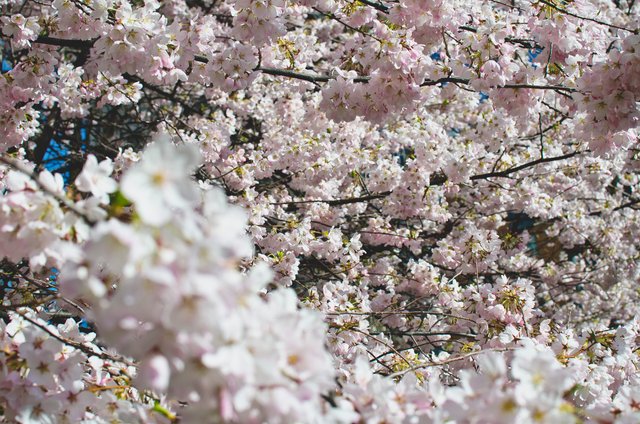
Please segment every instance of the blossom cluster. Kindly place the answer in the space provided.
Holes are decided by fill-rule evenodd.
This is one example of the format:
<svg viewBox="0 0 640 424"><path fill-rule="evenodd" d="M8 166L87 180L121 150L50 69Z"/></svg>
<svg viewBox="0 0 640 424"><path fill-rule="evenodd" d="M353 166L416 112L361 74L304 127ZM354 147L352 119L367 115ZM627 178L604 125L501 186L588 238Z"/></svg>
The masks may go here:
<svg viewBox="0 0 640 424"><path fill-rule="evenodd" d="M240 0L214 1L55 0L51 2L2 2L0 109L0 420L20 422L367 423L628 423L640 421L639 345L640 213L639 101L640 97L640 3L631 0L517 1Z"/></svg>

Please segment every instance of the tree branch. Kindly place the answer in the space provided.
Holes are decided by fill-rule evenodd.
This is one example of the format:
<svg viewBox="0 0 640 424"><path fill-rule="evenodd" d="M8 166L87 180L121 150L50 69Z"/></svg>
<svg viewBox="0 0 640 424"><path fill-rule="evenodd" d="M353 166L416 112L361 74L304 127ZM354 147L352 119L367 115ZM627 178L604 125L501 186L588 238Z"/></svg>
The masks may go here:
<svg viewBox="0 0 640 424"><path fill-rule="evenodd" d="M359 197L353 198L349 198L330 200L305 200L297 201L281 202L277 202L269 203L272 205L292 205L301 204L320 203L324 203L328 204L332 206L338 206L343 205L364 202L379 199L388 196L392 191L384 191L386 192L377 193L366 196Z"/></svg>
<svg viewBox="0 0 640 424"><path fill-rule="evenodd" d="M612 28L621 30L629 32L634 34L638 34L638 30L632 30L627 28L612 24L592 18L581 16L573 13L565 9L559 7L554 4L549 2L545 0L537 0L542 3L558 11L567 15L575 18L592 22Z"/></svg>
<svg viewBox="0 0 640 424"><path fill-rule="evenodd" d="M563 155L554 157L545 158L541 158L528 163L511 168L503 171L493 172L483 174L475 175L470 178L472 180L477 180L490 178L495 177L507 177L511 174L537 165L543 163L552 162L567 159L573 157L582 153L583 152L574 152Z"/></svg>

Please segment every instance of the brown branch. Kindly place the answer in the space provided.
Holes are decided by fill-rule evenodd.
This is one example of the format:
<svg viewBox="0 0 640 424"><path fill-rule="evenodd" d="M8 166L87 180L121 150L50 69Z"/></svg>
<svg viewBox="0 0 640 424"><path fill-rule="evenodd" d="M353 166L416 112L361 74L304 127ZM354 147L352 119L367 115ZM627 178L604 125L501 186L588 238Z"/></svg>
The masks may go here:
<svg viewBox="0 0 640 424"><path fill-rule="evenodd" d="M392 374L387 377L392 378L401 376L407 373L416 371L422 368L426 368L431 367L440 366L454 362L467 359L487 352L503 352L507 351L514 350L514 348L491 348L487 349L484 349L467 354L458 356L450 357L441 361L436 361L428 363L417 365L401 371Z"/></svg>
<svg viewBox="0 0 640 424"><path fill-rule="evenodd" d="M316 75L281 69L257 67L255 70L268 75L285 77L297 79L313 83L328 82L336 77L325 75ZM96 40L72 40L48 37L40 37L34 42L43 44L82 49L90 48ZM549 89L559 91L575 92L576 90L571 88L560 86L543 85L521 84L507 84L495 88L525 89L523 88L536 89ZM470 80L456 77L446 77L435 80L426 80L419 86L432 86L444 83L450 83L469 84ZM369 81L371 77L365 76L353 78L353 82L360 83L365 83ZM197 54L193 59L198 62L205 63L209 62L208 58Z"/></svg>
<svg viewBox="0 0 640 424"><path fill-rule="evenodd" d="M133 365L132 362L122 356L105 352L100 350L96 351L89 346L83 344L63 337L53 331L44 324L30 317L26 313L19 311L13 311L29 322L48 334L55 339L66 345L73 347L85 353L90 356L95 356L110 361L119 362L128 365Z"/></svg>
<svg viewBox="0 0 640 424"><path fill-rule="evenodd" d="M622 204L610 210L613 212L628 208L635 205L640 203L640 199L634 199L630 201ZM588 215L593 216L600 216L606 211L594 211L596 212L592 212ZM636 210L638 209L633 209Z"/></svg>
<svg viewBox="0 0 640 424"><path fill-rule="evenodd" d="M514 44L518 44L523 47L528 49L543 48L543 47L531 39L526 39L511 37L505 37L504 41L510 43ZM466 31L474 33L477 33L477 28L465 25L458 27L459 30Z"/></svg>
<svg viewBox="0 0 640 424"><path fill-rule="evenodd" d="M564 155L553 157L546 158L542 158L502 171L493 172L482 174L475 175L469 178L472 180L478 180L491 178L496 177L507 177L511 174L537 165L543 163L558 161L571 158L582 153L583 152L573 152Z"/></svg>
<svg viewBox="0 0 640 424"><path fill-rule="evenodd" d="M454 83L467 84L469 83L469 79L465 79L453 77L447 77L436 80L426 80L420 85L421 87L426 86L430 86L437 85L443 83Z"/></svg>
<svg viewBox="0 0 640 424"><path fill-rule="evenodd" d="M560 91L575 92L578 90L571 88L562 86L546 85L521 84L520 84L506 84L495 88L508 89L540 89L547 90L545 89Z"/></svg>
<svg viewBox="0 0 640 424"><path fill-rule="evenodd" d="M638 34L638 30L633 30L613 24L608 23L603 21L578 15L571 12L545 0L538 0L539 2L544 4L558 11L567 15L575 18L592 22L612 28L621 30L629 32L634 34Z"/></svg>
<svg viewBox="0 0 640 424"><path fill-rule="evenodd" d="M66 47L80 49L82 50L91 48L96 40L86 40L64 39L45 36L41 36L36 39L34 43L50 45L62 47Z"/></svg>
<svg viewBox="0 0 640 424"><path fill-rule="evenodd" d="M343 21L334 14L330 12L325 12L317 8L313 7L313 11L314 10L322 15L339 23L349 30L362 34L362 35L370 37L375 40L382 44L384 41L374 35L367 32L359 28L354 27Z"/></svg>
<svg viewBox="0 0 640 424"><path fill-rule="evenodd" d="M371 7L372 7L377 10L386 14L387 14L390 8L387 6L383 4L374 2L369 0L358 0L359 2Z"/></svg>
<svg viewBox="0 0 640 424"><path fill-rule="evenodd" d="M283 202L273 202L269 204L273 205L294 205L299 204L322 203L326 203L332 206L338 206L343 205L364 202L379 199L388 196L392 191L384 191L386 192L377 193L365 196L353 198L349 198L330 200L324 200L320 199L316 200L306 200Z"/></svg>

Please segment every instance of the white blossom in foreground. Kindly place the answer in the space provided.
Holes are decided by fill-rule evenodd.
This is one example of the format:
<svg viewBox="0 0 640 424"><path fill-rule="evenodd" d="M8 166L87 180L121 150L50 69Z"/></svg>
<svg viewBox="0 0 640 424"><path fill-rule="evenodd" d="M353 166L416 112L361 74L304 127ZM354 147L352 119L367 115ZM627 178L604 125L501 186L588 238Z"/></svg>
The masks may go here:
<svg viewBox="0 0 640 424"><path fill-rule="evenodd" d="M136 204L136 210L145 224L160 226L166 224L172 217L175 210L192 207L197 197L196 187L191 180L191 174L200 162L199 152L192 146L183 146L179 149L172 147L168 140L163 139L150 146L139 164L126 173L122 180L122 191L124 195Z"/></svg>
<svg viewBox="0 0 640 424"><path fill-rule="evenodd" d="M382 292L370 301L362 289L344 282L324 284L322 298L313 292L304 302L325 312L328 329L319 312L300 307L295 290L271 284L273 273L265 263L253 263L253 245L246 232L246 214L240 207L230 205L220 188L196 183L191 177L197 155L188 147L178 147L161 138L123 171L122 182L158 171L167 176L157 196L168 194L159 220L145 197L125 198L121 184L106 204L91 190L72 201L58 176L45 171L34 175L29 166L18 164L3 176L5 191L0 199L6 255L3 264L3 307L9 308L0 326L0 401L6 419L21 423L111 422L262 423L523 423L634 422L638 416L637 346L638 324L637 319L615 329L594 326L579 330L557 328L551 319L541 319L530 281L502 276L493 283L461 287L455 280L435 280L435 269L417 261L412 267L412 291L435 294L442 307L453 308L446 332L432 332L431 337L444 343L456 336L473 339L476 343L465 343L457 353L390 348L394 337L375 330L378 324L365 314L351 312L357 306L373 314L390 309L392 297ZM326 232L332 247L326 254L342 251L347 261L355 261L362 254L359 236L344 241L337 228ZM83 179L113 181L108 161L101 172L92 159L75 183L83 186ZM392 329L410 321L391 313L380 320ZM77 319L58 320L58 314L68 311ZM439 326L437 318L429 317L422 325ZM59 278L49 264L63 264ZM27 262L40 272L23 273ZM156 160L172 171L164 174Z"/></svg>
<svg viewBox="0 0 640 424"><path fill-rule="evenodd" d="M98 163L97 158L93 155L89 155L81 172L75 180L75 184L78 190L91 193L95 197L101 200L102 203L106 203L108 194L115 192L117 188L117 182L110 177L113 171L113 164L111 159L106 159Z"/></svg>
<svg viewBox="0 0 640 424"><path fill-rule="evenodd" d="M324 346L325 325L317 312L298 308L298 300L293 290L283 289L264 294L271 277L270 271L263 263L241 272L241 261L252 255L252 245L245 233L246 218L242 209L228 204L218 188L208 187L202 192L190 177L198 162L195 152L186 146L176 148L166 140L159 140L123 175L122 192L132 201L133 219L129 223L113 218L93 227L78 259L62 269L61 293L90 306L89 317L105 342L140 362L137 387L152 390L188 404L181 415L183 422L208 423L214 415L234 422L302 422L311 417L321 417L322 395L333 387L333 369L329 355Z"/></svg>

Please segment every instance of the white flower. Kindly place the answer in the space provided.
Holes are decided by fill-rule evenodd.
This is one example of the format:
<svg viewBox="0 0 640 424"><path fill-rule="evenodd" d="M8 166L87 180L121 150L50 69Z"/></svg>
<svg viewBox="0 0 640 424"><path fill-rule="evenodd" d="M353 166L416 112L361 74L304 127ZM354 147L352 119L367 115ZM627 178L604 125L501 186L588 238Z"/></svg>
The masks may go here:
<svg viewBox="0 0 640 424"><path fill-rule="evenodd" d="M201 161L195 146L181 146L177 148L165 138L153 143L145 152L141 161L133 166L123 177L121 189L124 195L134 203L137 212L144 223L154 226L160 226L168 222L171 218L174 210L189 208L197 198L197 191L189 175Z"/></svg>
<svg viewBox="0 0 640 424"><path fill-rule="evenodd" d="M106 203L107 199L107 194L115 192L117 188L117 183L110 176L113 171L113 164L111 160L107 158L99 163L94 155L89 155L85 164L81 172L75 180L75 184L78 189L83 192L89 192L95 197L100 199L102 203Z"/></svg>
<svg viewBox="0 0 640 424"><path fill-rule="evenodd" d="M563 367L557 360L554 354L550 349L542 347L526 347L515 352L511 373L520 382L515 392L521 400L535 400L539 401L542 396L549 397L559 400L562 396L573 384L570 371Z"/></svg>
<svg viewBox="0 0 640 424"><path fill-rule="evenodd" d="M156 354L148 358L142 362L138 369L138 383L143 387L145 387L162 392L168 388L170 380L171 372L170 366L168 361L164 356Z"/></svg>

